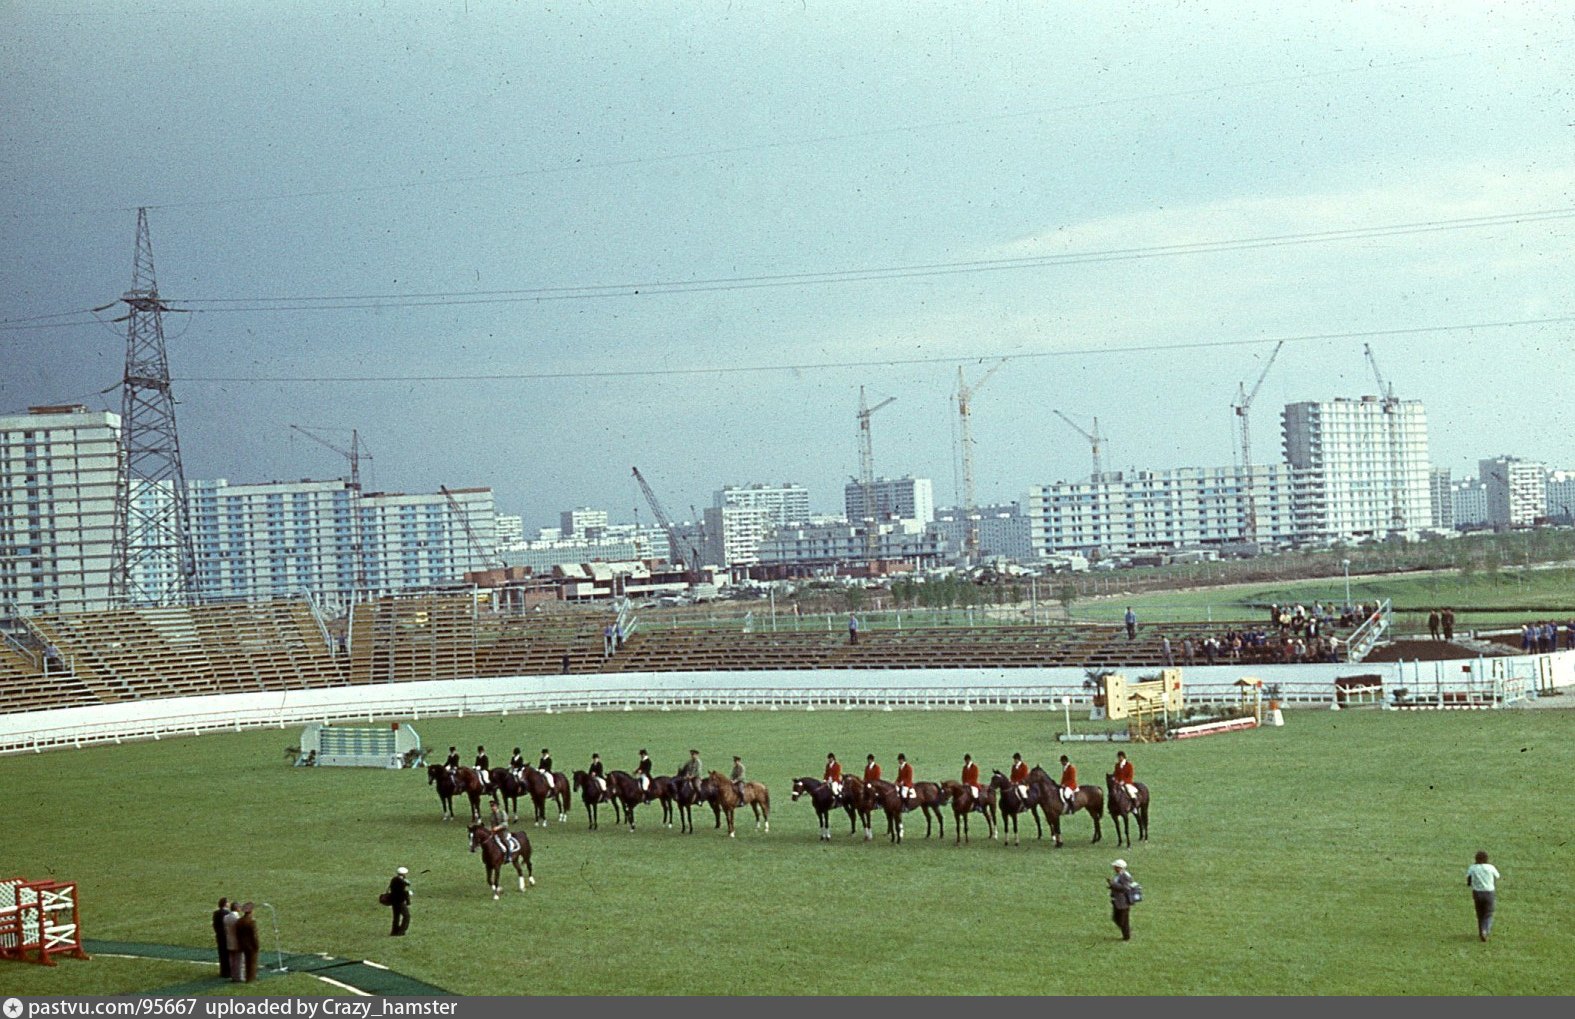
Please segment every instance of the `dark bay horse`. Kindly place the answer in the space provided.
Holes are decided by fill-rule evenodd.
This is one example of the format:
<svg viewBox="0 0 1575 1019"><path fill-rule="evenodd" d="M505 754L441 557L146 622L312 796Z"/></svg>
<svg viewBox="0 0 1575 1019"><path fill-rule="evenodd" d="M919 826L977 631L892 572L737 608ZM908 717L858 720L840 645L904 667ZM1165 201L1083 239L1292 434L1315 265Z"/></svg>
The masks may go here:
<svg viewBox="0 0 1575 1019"><path fill-rule="evenodd" d="M972 787L959 781L946 781L940 784L951 800L955 826L954 843L966 842L969 837L969 815L977 809L984 814L988 826L990 839L996 839L996 802L993 788L985 787L980 796L976 797Z"/></svg>
<svg viewBox="0 0 1575 1019"><path fill-rule="evenodd" d="M830 841L832 837L830 826L830 814L838 805L838 798L832 791L829 784L813 777L802 777L794 780L791 799L796 802L802 795L808 795L817 815L820 841Z"/></svg>
<svg viewBox="0 0 1575 1019"><path fill-rule="evenodd" d="M926 821L926 838L931 837L931 815L939 827L939 837L944 837L944 816L943 809L951 800L939 783L925 781L914 783L915 797Z"/></svg>
<svg viewBox="0 0 1575 1019"><path fill-rule="evenodd" d="M494 800L500 800L512 822L519 822L518 801L520 797L529 795L529 790L522 778L517 776L508 768L498 767L490 770L490 789Z"/></svg>
<svg viewBox="0 0 1575 1019"><path fill-rule="evenodd" d="M603 791L600 785L585 771L577 770L573 774L573 788L580 792L582 801L587 811L589 829L594 830L599 826L599 808L602 803L610 803L614 809L616 822L620 817L618 800L613 796L610 785L608 791Z"/></svg>
<svg viewBox="0 0 1575 1019"><path fill-rule="evenodd" d="M1116 782L1113 774L1107 773L1106 778L1109 812L1113 827L1117 833L1118 847L1123 844L1123 834L1128 848L1132 846L1130 818L1136 816L1139 828L1139 840L1148 840L1150 794L1148 787L1140 782L1133 782L1138 794L1135 802L1122 784Z"/></svg>
<svg viewBox="0 0 1575 1019"><path fill-rule="evenodd" d="M686 781L681 782L670 776L654 776L645 794L645 802L659 802L662 812L662 822L668 828L672 828L675 803L680 787L686 787L692 802L694 797L693 785Z"/></svg>
<svg viewBox="0 0 1575 1019"><path fill-rule="evenodd" d="M428 765L429 784L435 784L443 807L445 820L454 818L452 798L457 794L462 793L467 796L470 802L473 822L480 822L480 801L484 791L481 780L472 768L461 766L452 776L444 765Z"/></svg>
<svg viewBox="0 0 1575 1019"><path fill-rule="evenodd" d="M607 774L609 794L621 804L624 818L631 832L635 831L635 809L645 801L645 794L635 777L626 771L615 770Z"/></svg>
<svg viewBox="0 0 1575 1019"><path fill-rule="evenodd" d="M916 801L904 799L896 784L882 780L877 780L866 784L866 797L873 807L882 810L886 818L888 839L894 844L900 844L904 835L903 812L917 805Z"/></svg>
<svg viewBox="0 0 1575 1019"><path fill-rule="evenodd" d="M1014 845L1020 845L1019 818L1022 813L1030 813L1038 829L1038 837L1042 838L1043 830L1039 815L1039 793L1031 783L1025 796L1000 770L993 770L990 784L998 803L1003 845L1010 839Z"/></svg>
<svg viewBox="0 0 1575 1019"><path fill-rule="evenodd" d="M547 803L555 800L559 823L566 822L572 800L568 778L564 774L556 772L550 773L540 771L527 765L523 770L523 782L533 804L535 815L533 824L544 827L548 825Z"/></svg>
<svg viewBox="0 0 1575 1019"><path fill-rule="evenodd" d="M1063 845L1060 829L1060 821L1063 814L1075 813L1078 809L1085 809L1093 819L1094 833L1091 843L1097 843L1102 840L1102 821L1104 813L1104 793L1095 785L1081 785L1074 794L1071 808L1067 809L1060 794L1060 785L1041 767L1036 766L1030 773L1029 785L1038 795L1041 808L1045 813L1050 825L1055 847L1060 849Z"/></svg>
<svg viewBox="0 0 1575 1019"><path fill-rule="evenodd" d="M872 839L871 820L873 805L869 802L862 779L855 777L846 777L842 782L841 803L850 821L850 837L856 837L860 824L863 829L866 842Z"/></svg>
<svg viewBox="0 0 1575 1019"><path fill-rule="evenodd" d="M502 867L507 863L512 863L519 877L519 890L524 893L527 883L535 885L531 864L531 846L528 838L523 832L512 836L518 842L518 850L511 853L499 844L500 837L496 835L484 824L477 823L469 826L470 852L481 851L487 874L487 879L495 901L499 899L500 893Z"/></svg>

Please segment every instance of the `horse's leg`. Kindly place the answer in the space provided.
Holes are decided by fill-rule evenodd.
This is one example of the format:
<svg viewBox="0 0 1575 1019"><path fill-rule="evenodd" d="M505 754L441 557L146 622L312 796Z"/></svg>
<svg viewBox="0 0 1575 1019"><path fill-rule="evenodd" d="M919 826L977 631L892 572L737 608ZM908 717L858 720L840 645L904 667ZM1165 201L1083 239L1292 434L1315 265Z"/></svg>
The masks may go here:
<svg viewBox="0 0 1575 1019"><path fill-rule="evenodd" d="M1147 841L1149 836L1149 807L1147 803L1143 803L1139 816L1140 834L1141 840Z"/></svg>

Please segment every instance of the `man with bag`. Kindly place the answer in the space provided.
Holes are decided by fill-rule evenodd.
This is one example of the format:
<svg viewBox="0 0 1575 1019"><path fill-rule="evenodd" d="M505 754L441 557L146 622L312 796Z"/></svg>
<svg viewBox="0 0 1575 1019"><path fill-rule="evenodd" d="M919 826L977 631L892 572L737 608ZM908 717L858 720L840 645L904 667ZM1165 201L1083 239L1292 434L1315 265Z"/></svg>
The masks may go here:
<svg viewBox="0 0 1575 1019"><path fill-rule="evenodd" d="M1132 904L1142 900L1142 889L1127 870L1127 862L1123 859L1117 859L1111 863L1115 875L1107 880L1112 907L1112 919L1121 931L1123 941L1131 941L1130 910Z"/></svg>
<svg viewBox="0 0 1575 1019"><path fill-rule="evenodd" d="M406 934L410 920L410 901L413 893L408 880L409 870L401 865L396 871L390 882L388 890L380 898L382 904L390 906L393 914L391 936L402 936Z"/></svg>

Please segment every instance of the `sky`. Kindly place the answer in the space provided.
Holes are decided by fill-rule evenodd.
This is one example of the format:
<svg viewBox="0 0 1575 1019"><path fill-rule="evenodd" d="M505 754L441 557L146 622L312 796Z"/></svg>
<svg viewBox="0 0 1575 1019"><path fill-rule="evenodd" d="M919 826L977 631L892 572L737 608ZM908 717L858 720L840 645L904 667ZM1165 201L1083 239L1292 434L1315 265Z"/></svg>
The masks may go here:
<svg viewBox="0 0 1575 1019"><path fill-rule="evenodd" d="M1253 459L1277 461L1282 405L1377 392L1364 343L1398 396L1425 402L1434 464L1474 475L1476 459L1507 453L1575 469L1575 11L1563 3L763 3L245 2L0 2L0 413L65 401L118 411L125 342L112 303L130 286L137 207L147 207L160 293L176 309L165 322L186 477L249 482L344 476L345 460L289 428L300 424L345 447L353 427L373 454L368 480L387 492L488 485L531 529L580 504L651 522L629 470L637 465L677 517L725 484L792 481L808 486L815 511L840 512L842 485L858 471L857 401L897 398L872 418L877 473L933 477L940 504L957 493L955 390L1005 360L971 400L978 501L992 503L1089 472L1090 447L1054 410L1105 433L1105 469L1230 465L1240 456L1231 404L1287 338L1252 406Z"/></svg>

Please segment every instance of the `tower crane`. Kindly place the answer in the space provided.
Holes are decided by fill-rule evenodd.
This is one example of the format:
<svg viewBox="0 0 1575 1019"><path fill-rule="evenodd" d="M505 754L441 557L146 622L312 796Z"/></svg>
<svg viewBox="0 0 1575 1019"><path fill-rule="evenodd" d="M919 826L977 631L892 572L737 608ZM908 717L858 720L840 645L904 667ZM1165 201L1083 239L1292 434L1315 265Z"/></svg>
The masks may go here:
<svg viewBox="0 0 1575 1019"><path fill-rule="evenodd" d="M683 566L692 583L700 579L701 554L687 538L681 539L669 515L642 474L637 467L632 469L635 478L659 525L667 535L669 546L669 555L676 565Z"/></svg>
<svg viewBox="0 0 1575 1019"><path fill-rule="evenodd" d="M973 397L1006 362L1004 358L993 366L971 386L966 383L962 366L958 368L957 406L959 415L960 437L964 492L964 510L967 529L964 546L964 563L971 566L977 559L980 545L974 482L973 442L971 434L971 414Z"/></svg>
<svg viewBox="0 0 1575 1019"><path fill-rule="evenodd" d="M1402 467L1403 453L1398 422L1400 401L1395 394L1392 382L1385 381L1369 344L1364 344L1364 354L1374 374L1385 419L1389 466L1388 484L1391 491L1391 530L1397 532L1404 531L1406 526L1405 507L1402 495L1405 479Z"/></svg>
<svg viewBox="0 0 1575 1019"><path fill-rule="evenodd" d="M878 548L878 515L873 504L873 491L875 478L871 426L870 420L874 413L895 401L896 397L889 397L872 407L867 404L864 387L861 385L858 412L860 471L859 477L865 521L865 554L867 562L876 559Z"/></svg>
<svg viewBox="0 0 1575 1019"><path fill-rule="evenodd" d="M360 502L362 493L361 474L361 461L374 459L360 442L358 430L352 428L350 448L346 450L316 434L316 430L290 423L292 430L347 458L350 468L350 507L352 552L356 591L365 590L368 586Z"/></svg>
<svg viewBox="0 0 1575 1019"><path fill-rule="evenodd" d="M1096 485L1100 482L1102 475L1102 447L1105 437L1100 435L1097 417L1093 418L1092 432L1085 430L1060 410L1054 410L1056 414L1090 443L1092 452L1092 471L1091 480Z"/></svg>
<svg viewBox="0 0 1575 1019"><path fill-rule="evenodd" d="M1243 542L1254 545L1257 541L1256 502L1252 463L1250 429L1250 408L1284 344L1283 339L1275 347L1251 391L1246 391L1244 383L1239 383L1237 401L1232 408L1239 421L1244 490L1245 494L1245 516L1243 532Z"/></svg>

